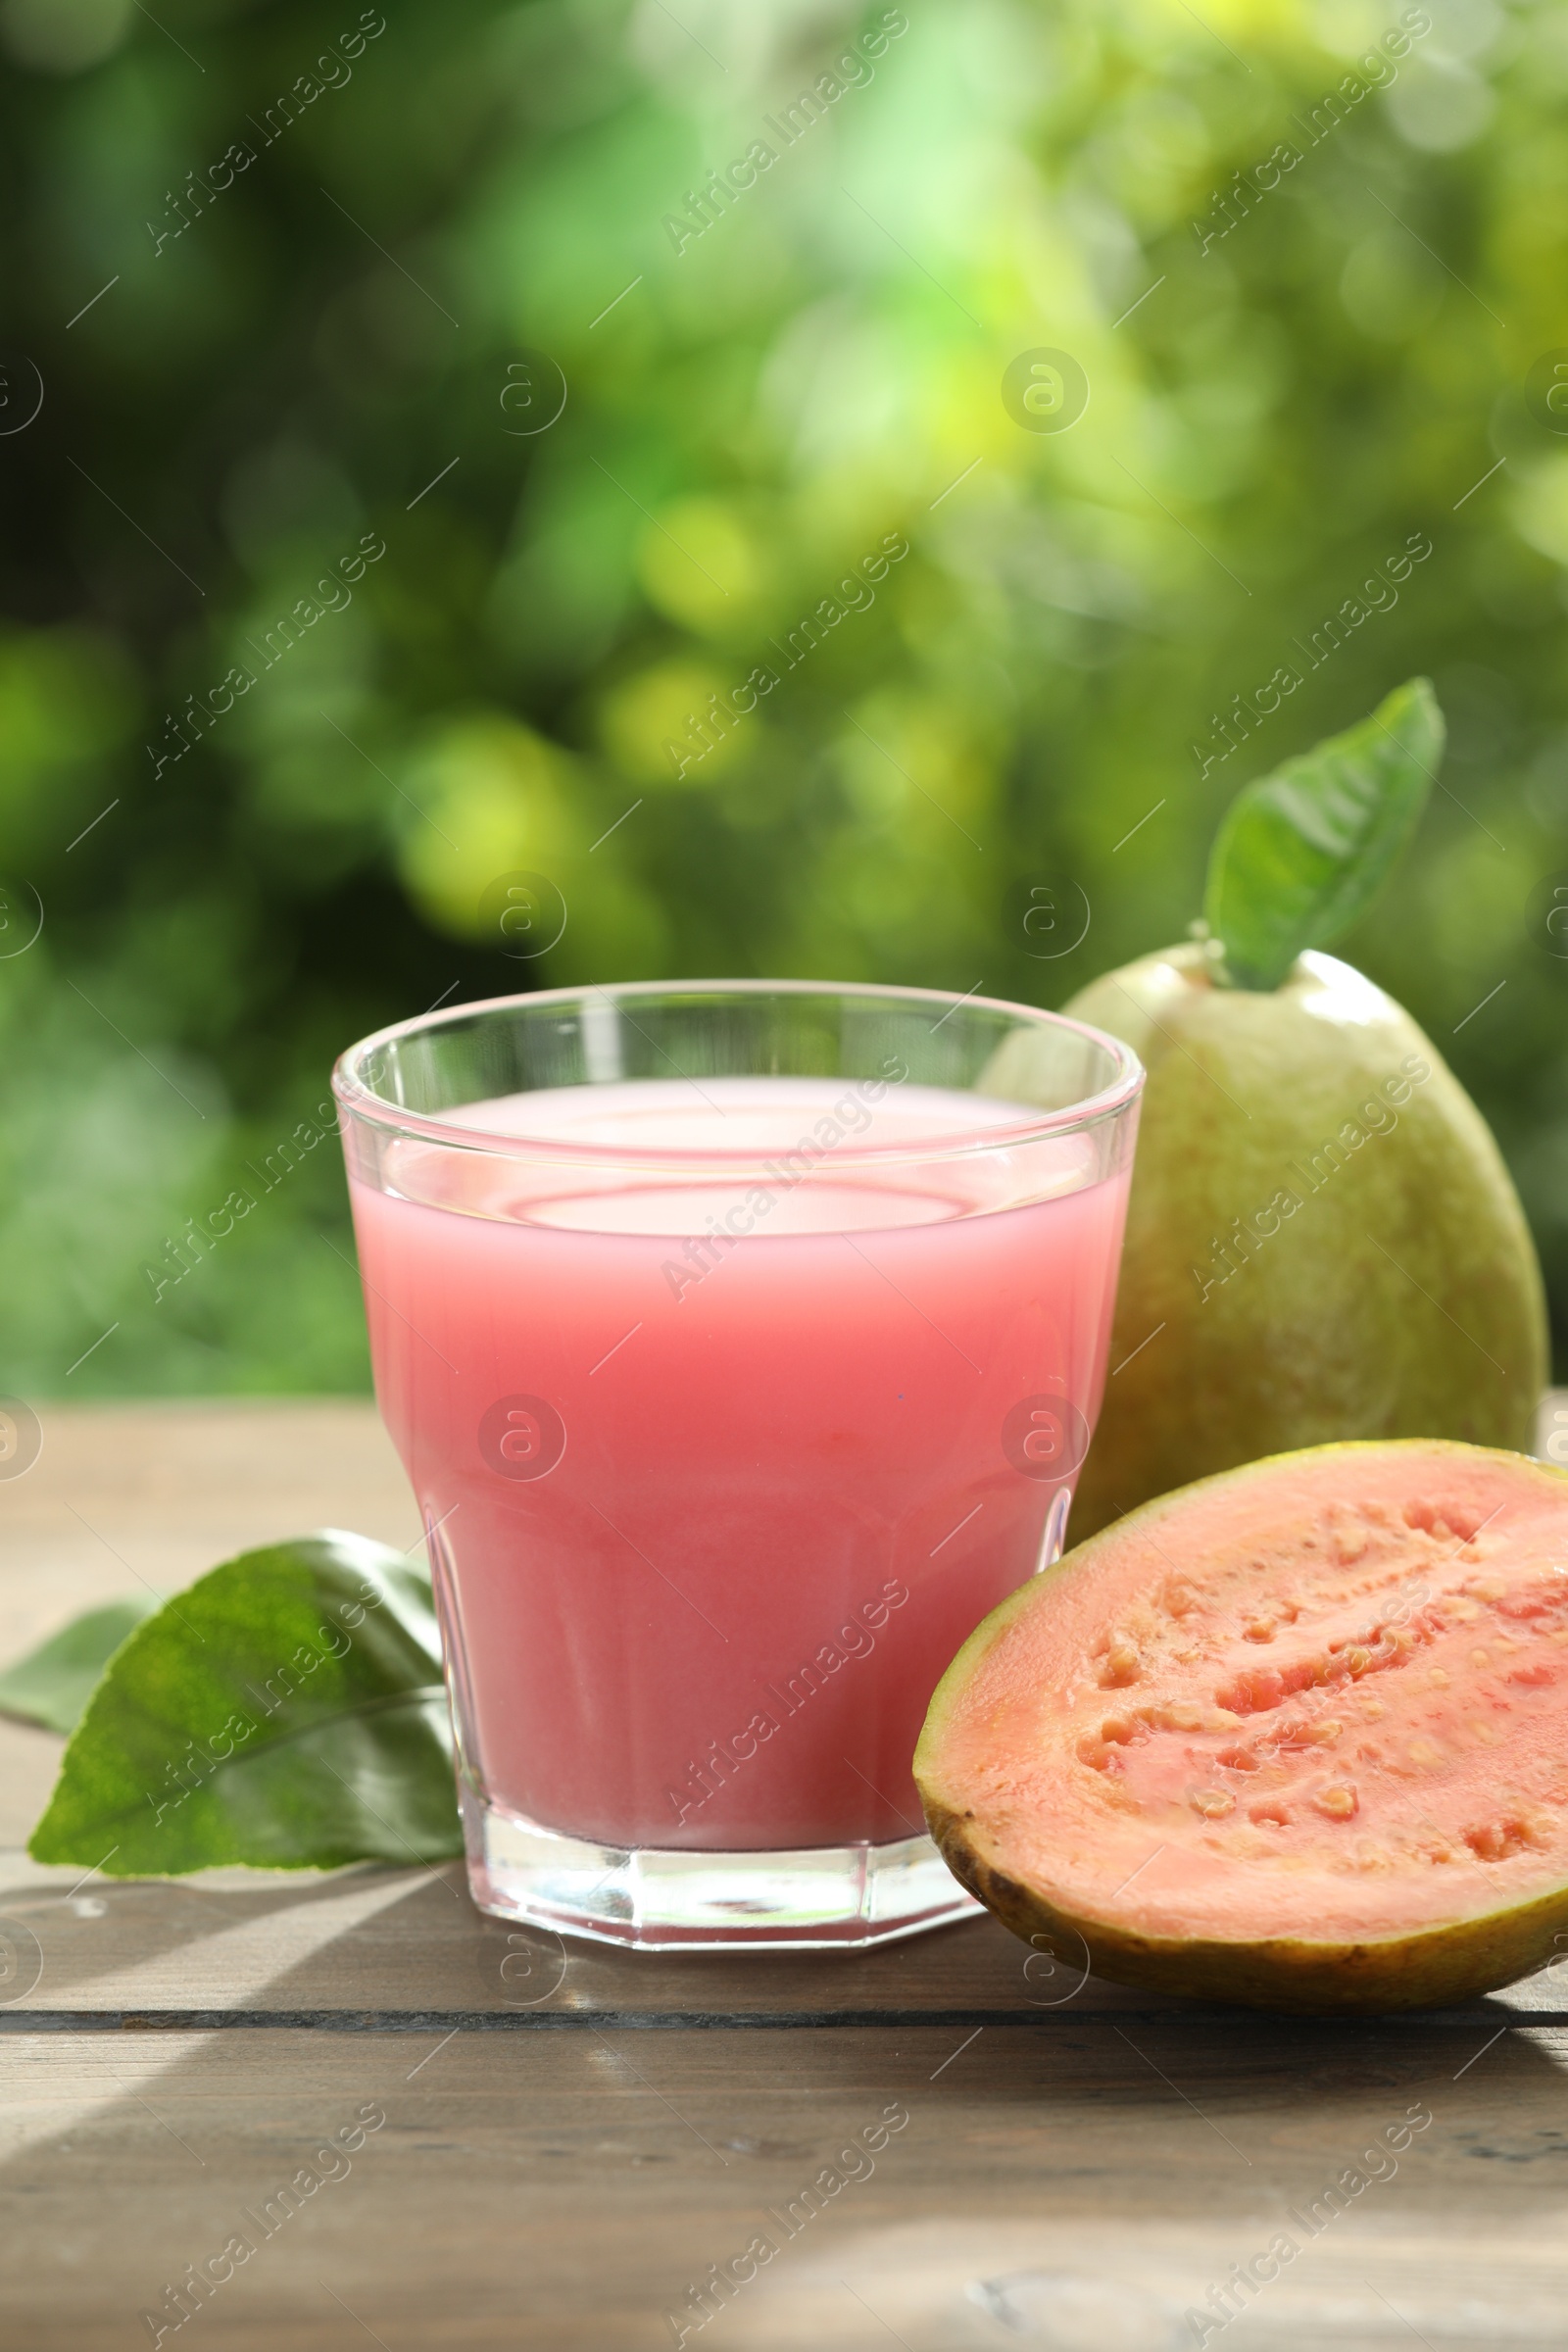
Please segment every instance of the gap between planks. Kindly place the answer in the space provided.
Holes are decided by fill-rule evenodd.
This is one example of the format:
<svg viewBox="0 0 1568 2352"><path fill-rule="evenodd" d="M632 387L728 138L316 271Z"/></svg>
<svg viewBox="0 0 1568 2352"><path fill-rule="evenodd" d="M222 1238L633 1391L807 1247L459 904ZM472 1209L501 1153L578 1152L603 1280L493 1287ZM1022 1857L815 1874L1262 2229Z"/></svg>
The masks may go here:
<svg viewBox="0 0 1568 2352"><path fill-rule="evenodd" d="M512 2011L289 2009L0 2010L0 2035L287 2030L341 2034L425 2034L445 2028L453 2032L609 2031L709 2032L1003 2028L1053 2029L1068 2024L1113 2031L1122 2020L1166 2027L1176 2020L1197 2027L1248 2022L1290 2028L1434 2030L1470 2034L1497 2013L1479 2009L1329 2016L1196 2007L1179 2011L1165 2007L1045 2017L1037 2010L953 2009L863 2009L829 2011L690 2012L602 2009ZM1512 2012L1498 2033L1568 2028L1568 2010Z"/></svg>

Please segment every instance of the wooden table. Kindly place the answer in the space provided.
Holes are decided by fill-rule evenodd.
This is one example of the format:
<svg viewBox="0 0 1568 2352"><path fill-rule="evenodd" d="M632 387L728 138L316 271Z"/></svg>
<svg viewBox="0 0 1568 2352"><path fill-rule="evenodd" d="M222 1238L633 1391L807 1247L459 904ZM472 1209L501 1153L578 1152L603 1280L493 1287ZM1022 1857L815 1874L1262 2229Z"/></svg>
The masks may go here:
<svg viewBox="0 0 1568 2352"><path fill-rule="evenodd" d="M1568 1970L1445 2014L1344 2025L1272 2021L1050 1976L989 1919L858 1957L658 1958L536 1936L520 1947L471 1908L459 1866L120 1885L31 1865L20 1849L50 1787L59 1741L0 1721L0 1915L37 1939L42 1975L0 2009L1 2345L34 2348L147 2345L167 2289L239 2234L257 2248L166 2343L304 2352L495 2346L612 2352L684 2342L732 2351L955 2352L1031 2343L1077 2352L1153 2352L1221 2339L1186 2315L1284 2231L1298 2249L1223 2331L1238 2348L1568 2345ZM139 1578L167 1591L242 1545L326 1522L407 1544L417 1535L412 1498L368 1406L334 1401L46 1410L44 1455L26 1478L0 1485L0 1659ZM777 2249L700 2325L688 2291L762 2235ZM1413 2109L1432 2118L1397 2157L1360 2155ZM385 2118L340 2165L315 2153L367 2113ZM302 2166L335 2175L291 2205L275 2193ZM907 2119L875 2154L849 2153L890 2112ZM828 2166L841 2186L806 2199Z"/></svg>

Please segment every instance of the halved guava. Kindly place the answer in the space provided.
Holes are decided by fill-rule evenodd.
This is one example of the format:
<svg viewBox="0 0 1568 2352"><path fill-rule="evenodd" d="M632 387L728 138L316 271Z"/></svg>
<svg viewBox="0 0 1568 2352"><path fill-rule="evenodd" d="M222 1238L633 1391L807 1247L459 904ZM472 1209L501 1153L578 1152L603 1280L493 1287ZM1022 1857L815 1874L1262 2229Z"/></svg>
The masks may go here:
<svg viewBox="0 0 1568 2352"><path fill-rule="evenodd" d="M1094 1973L1132 1984L1276 2009L1370 2011L1448 2003L1514 1981L1568 1946L1568 1477L1517 1453L1423 1440L1335 1445L1275 1456L1159 1497L1092 1538L1000 1604L961 1649L935 1693L913 1763L929 1825L954 1873L1013 1931L1076 1964L1082 1942Z"/></svg>

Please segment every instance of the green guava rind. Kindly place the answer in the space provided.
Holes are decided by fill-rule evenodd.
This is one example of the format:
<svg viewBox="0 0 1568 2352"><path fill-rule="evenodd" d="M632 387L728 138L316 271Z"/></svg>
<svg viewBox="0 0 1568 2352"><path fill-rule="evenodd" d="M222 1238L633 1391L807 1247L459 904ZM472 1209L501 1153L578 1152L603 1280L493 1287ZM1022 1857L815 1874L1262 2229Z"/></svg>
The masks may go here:
<svg viewBox="0 0 1568 2352"><path fill-rule="evenodd" d="M1407 1012L1351 967L1319 953L1302 956L1279 991L1260 993L1212 986L1203 949L1192 944L1144 958L1090 985L1065 1010L1134 1047L1148 1070L1104 1399L1073 1509L1074 1534L1087 1535L1149 1497L1248 1460L1339 1440L1437 1437L1507 1448L1528 1447L1547 1368L1545 1306L1539 1263L1518 1198L1486 1121ZM1271 1235L1216 1257L1238 1217L1255 1230L1284 1191L1298 1200ZM1412 1062L1431 1071L1394 1103ZM1358 1113L1370 1102L1385 1124L1378 1133Z"/></svg>
<svg viewBox="0 0 1568 2352"><path fill-rule="evenodd" d="M1060 1960L1076 1965L1081 1937L1093 1976L1143 1989L1278 2012L1311 2015L1388 2012L1453 2005L1508 1984L1536 1971L1552 1957L1559 1933L1568 1928L1568 1887L1507 1914L1407 1937L1343 1945L1277 1939L1245 1946L1201 1940L1179 1942L1147 1938L1059 1910L987 1859L965 1832L968 1825L931 1801L925 1806L930 1830L955 1877L1025 1943L1040 1936Z"/></svg>
<svg viewBox="0 0 1568 2352"><path fill-rule="evenodd" d="M912 1765L930 1832L955 1878L1025 1943L1040 1936L1058 1960L1079 1967L1078 1942L1086 1948L1090 1973L1104 1980L1168 1994L1298 2014L1375 2013L1450 2005L1515 1983L1550 1960L1568 1924L1568 1883L1527 1902L1413 1933L1347 1942L1276 1938L1244 1941L1152 1937L1108 1919L1063 1909L1009 1871L972 1811L943 1789L942 1738L981 1661L1018 1616L1044 1604L1062 1580L1093 1571L1096 1558L1123 1531L1121 1526L1087 1539L998 1605L958 1651L933 1695ZM1179 1510L1195 1494L1229 1488L1274 1466L1266 1459L1208 1478L1128 1513L1126 1528L1159 1528L1165 1549L1180 1560ZM1316 1456L1324 1462L1386 1447L1353 1442L1298 1450L1293 1460ZM1568 1488L1568 1473L1517 1454L1505 1455L1522 1470ZM1421 1449L1468 1456L1504 1450L1426 1443Z"/></svg>

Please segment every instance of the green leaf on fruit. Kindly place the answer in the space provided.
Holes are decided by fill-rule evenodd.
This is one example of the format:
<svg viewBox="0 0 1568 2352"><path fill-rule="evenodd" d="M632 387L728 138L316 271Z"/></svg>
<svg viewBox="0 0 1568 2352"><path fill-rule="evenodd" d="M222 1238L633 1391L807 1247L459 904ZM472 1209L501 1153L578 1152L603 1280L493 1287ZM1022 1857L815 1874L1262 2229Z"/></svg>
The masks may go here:
<svg viewBox="0 0 1568 2352"><path fill-rule="evenodd" d="M1209 934L1222 948L1224 974L1232 984L1254 992L1277 989L1302 952L1330 944L1369 907L1415 830L1444 750L1445 722L1429 681L1418 677L1398 688L1366 719L1244 788L1223 819L1210 858L1203 907Z"/></svg>
<svg viewBox="0 0 1568 2352"><path fill-rule="evenodd" d="M161 1605L150 1593L118 1600L80 1615L0 1674L0 1711L67 1736L74 1729L106 1665L129 1634Z"/></svg>
<svg viewBox="0 0 1568 2352"><path fill-rule="evenodd" d="M95 1865L108 1876L172 1876L225 1863L274 1868L329 1868L363 1859L414 1865L463 1852L438 1639L429 1579L403 1554L354 1535L328 1531L248 1552L220 1565L141 1623L116 1647L67 1746L55 1791L27 1848L37 1861Z"/></svg>

